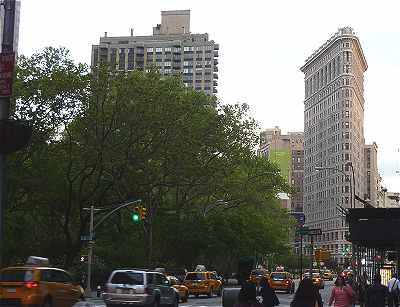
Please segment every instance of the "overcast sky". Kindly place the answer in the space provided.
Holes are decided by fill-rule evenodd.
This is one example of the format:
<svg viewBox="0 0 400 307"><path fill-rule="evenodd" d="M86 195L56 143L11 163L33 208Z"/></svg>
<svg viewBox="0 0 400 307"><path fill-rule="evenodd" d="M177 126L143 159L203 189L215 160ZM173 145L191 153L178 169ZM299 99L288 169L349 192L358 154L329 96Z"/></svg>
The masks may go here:
<svg viewBox="0 0 400 307"><path fill-rule="evenodd" d="M306 58L341 27L346 26L353 27L361 42L369 67L365 75L365 142L376 142L378 146L378 162L384 185L391 191L400 192L400 177L395 172L400 169L400 140L397 134L400 111L398 93L400 70L400 1L339 0L333 1L313 0L250 0L246 1L228 0L59 0L22 0L19 48L19 53L29 55L47 46L66 46L76 61L90 63L91 45L99 43L99 38L107 31L109 36L129 35L132 27L135 35L151 35L153 26L161 22L160 10L191 9L191 33L209 33L211 39L220 44L218 97L225 103L245 102L250 105L252 116L256 118L262 129L279 126L285 133L289 131L303 131L303 112L304 84L303 75L299 70Z"/></svg>

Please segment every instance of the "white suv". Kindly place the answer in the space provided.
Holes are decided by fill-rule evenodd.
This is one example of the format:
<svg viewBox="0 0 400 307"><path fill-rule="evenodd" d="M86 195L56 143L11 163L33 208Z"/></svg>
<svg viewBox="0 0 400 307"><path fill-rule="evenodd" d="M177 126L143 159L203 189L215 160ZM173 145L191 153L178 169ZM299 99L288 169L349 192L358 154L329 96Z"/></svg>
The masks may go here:
<svg viewBox="0 0 400 307"><path fill-rule="evenodd" d="M152 271L129 269L120 269L112 272L107 282L105 291L102 296L105 302L107 307L113 307L118 305L131 306L159 307L160 305L174 307L178 307L179 298L179 294L170 284L167 278L162 274Z"/></svg>

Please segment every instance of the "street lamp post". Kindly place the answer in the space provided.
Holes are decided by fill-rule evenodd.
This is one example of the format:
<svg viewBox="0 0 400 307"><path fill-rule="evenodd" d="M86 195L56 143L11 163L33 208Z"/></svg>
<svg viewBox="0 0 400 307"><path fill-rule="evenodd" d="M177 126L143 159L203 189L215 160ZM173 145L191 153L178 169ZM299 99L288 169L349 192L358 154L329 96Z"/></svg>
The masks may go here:
<svg viewBox="0 0 400 307"><path fill-rule="evenodd" d="M88 263L87 273L89 275L87 276L85 294L87 297L91 297L91 284L92 266L93 250L95 242L94 240L95 230L109 217L116 212L137 202L141 202L141 199L137 199L139 200L129 201L119 205L115 208L110 211L98 222L94 225L94 211L102 211L105 209L96 209L93 205L89 208L84 208L82 209L90 211L90 218L89 239Z"/></svg>

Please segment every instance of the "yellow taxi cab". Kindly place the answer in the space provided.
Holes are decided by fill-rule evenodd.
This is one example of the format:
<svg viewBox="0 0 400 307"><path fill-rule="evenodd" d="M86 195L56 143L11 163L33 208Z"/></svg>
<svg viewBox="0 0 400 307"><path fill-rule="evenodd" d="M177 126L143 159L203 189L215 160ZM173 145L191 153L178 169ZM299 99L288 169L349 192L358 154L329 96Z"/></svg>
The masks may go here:
<svg viewBox="0 0 400 307"><path fill-rule="evenodd" d="M183 284L188 288L190 294L195 295L196 297L203 294L211 297L215 294L221 297L222 293L222 281L218 280L217 276L214 272L206 271L197 271L193 272L188 272L185 277Z"/></svg>
<svg viewBox="0 0 400 307"><path fill-rule="evenodd" d="M283 271L279 271L275 272L272 272L270 275L269 283L272 289L277 290L285 291L288 293L294 293L295 289L295 284L291 274L288 272Z"/></svg>
<svg viewBox="0 0 400 307"><path fill-rule="evenodd" d="M179 279L174 276L170 276L172 275L168 276L167 277L172 287L176 289L182 302L187 302L188 300L189 294L189 290Z"/></svg>
<svg viewBox="0 0 400 307"><path fill-rule="evenodd" d="M328 280L332 281L334 278L333 273L329 270L324 270L322 274L322 276L324 280Z"/></svg>
<svg viewBox="0 0 400 307"><path fill-rule="evenodd" d="M27 263L22 266L16 266L4 268L0 272L0 306L29 306L52 307L72 307L75 303L84 298L84 293L82 287L73 282L71 275L67 272L61 269L50 267L48 263L48 259L39 257L29 257Z"/></svg>
<svg viewBox="0 0 400 307"><path fill-rule="evenodd" d="M262 278L266 278L268 281L269 277L269 273L268 270L261 268L257 269L255 269L251 271L249 281L255 284L259 285L260 282Z"/></svg>
<svg viewBox="0 0 400 307"><path fill-rule="evenodd" d="M312 274L308 271L309 272L304 273L303 278L311 278L314 285L319 289L324 289L324 281L320 273L318 272L313 271Z"/></svg>

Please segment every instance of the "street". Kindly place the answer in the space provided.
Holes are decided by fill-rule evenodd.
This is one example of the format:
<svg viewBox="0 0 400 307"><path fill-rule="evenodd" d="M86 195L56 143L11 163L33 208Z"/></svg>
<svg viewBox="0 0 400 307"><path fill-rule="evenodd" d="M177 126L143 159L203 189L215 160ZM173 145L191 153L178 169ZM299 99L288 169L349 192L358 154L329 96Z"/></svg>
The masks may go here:
<svg viewBox="0 0 400 307"><path fill-rule="evenodd" d="M217 297L209 298L205 296L203 297L196 298L193 296L191 296L188 301L189 302L179 304L180 307L211 307L222 306L222 301L221 297ZM281 292L276 292L280 302L280 306L285 307L289 307L292 300L295 294L288 294ZM320 290L321 295L324 302L324 306L329 306L327 305L330 293L333 285L333 281L326 281L324 289ZM92 302L95 303L88 306L86 303L82 302L76 305L76 307L91 306L101 307L105 307L104 303L97 299ZM296 280L296 289L299 282Z"/></svg>

